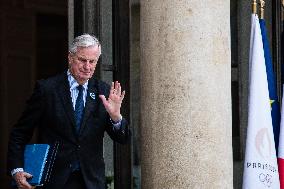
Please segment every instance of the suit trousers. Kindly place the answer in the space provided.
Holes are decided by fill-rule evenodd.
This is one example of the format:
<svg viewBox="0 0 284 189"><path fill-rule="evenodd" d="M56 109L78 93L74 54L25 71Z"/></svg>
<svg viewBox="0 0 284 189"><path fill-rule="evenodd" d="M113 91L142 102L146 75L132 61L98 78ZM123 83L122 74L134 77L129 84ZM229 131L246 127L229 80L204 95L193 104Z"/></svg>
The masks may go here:
<svg viewBox="0 0 284 189"><path fill-rule="evenodd" d="M84 180L82 174L80 170L75 170L77 171L72 172L69 177L67 181L63 187L63 189L86 189L85 181Z"/></svg>

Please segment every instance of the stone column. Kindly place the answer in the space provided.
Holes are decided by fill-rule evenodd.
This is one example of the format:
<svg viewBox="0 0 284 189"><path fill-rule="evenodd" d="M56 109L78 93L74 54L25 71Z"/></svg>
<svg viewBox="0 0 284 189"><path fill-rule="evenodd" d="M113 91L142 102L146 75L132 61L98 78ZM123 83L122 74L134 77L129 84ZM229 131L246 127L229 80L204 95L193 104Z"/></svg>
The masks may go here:
<svg viewBox="0 0 284 189"><path fill-rule="evenodd" d="M207 189L233 188L233 169L231 125L231 83L230 38L230 1L213 1L181 0L177 1L167 0L141 0L141 108L141 133L142 189L201 189Z"/></svg>

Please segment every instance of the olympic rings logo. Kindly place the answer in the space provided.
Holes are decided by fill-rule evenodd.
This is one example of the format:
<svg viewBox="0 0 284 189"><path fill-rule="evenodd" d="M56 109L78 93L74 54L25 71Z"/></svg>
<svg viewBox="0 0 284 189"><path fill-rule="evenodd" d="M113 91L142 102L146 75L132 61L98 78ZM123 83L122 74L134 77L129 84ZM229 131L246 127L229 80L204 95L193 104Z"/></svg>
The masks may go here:
<svg viewBox="0 0 284 189"><path fill-rule="evenodd" d="M259 174L259 181L263 183L265 186L269 188L270 186L271 188L272 182L272 175L268 174L264 174L263 173Z"/></svg>

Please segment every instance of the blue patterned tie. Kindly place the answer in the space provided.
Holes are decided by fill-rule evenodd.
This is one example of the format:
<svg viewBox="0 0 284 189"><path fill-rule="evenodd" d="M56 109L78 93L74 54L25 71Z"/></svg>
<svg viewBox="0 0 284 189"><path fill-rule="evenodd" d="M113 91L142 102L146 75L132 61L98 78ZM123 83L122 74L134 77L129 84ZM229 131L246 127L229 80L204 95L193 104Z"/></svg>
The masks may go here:
<svg viewBox="0 0 284 189"><path fill-rule="evenodd" d="M80 85L76 88L79 90L78 96L76 100L75 109L75 113L76 129L77 133L79 133L80 128L82 121L84 108L83 93L83 87L84 86Z"/></svg>

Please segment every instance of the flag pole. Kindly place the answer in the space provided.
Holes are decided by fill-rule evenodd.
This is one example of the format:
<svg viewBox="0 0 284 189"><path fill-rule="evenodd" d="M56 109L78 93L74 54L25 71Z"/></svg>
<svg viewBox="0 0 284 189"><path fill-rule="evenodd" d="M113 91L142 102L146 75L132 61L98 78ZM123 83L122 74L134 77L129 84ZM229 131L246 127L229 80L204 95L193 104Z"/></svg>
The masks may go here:
<svg viewBox="0 0 284 189"><path fill-rule="evenodd" d="M260 18L263 19L264 19L264 13L265 1L264 0L260 0Z"/></svg>
<svg viewBox="0 0 284 189"><path fill-rule="evenodd" d="M253 0L252 3L252 13L255 14L257 13L257 4L256 0Z"/></svg>

